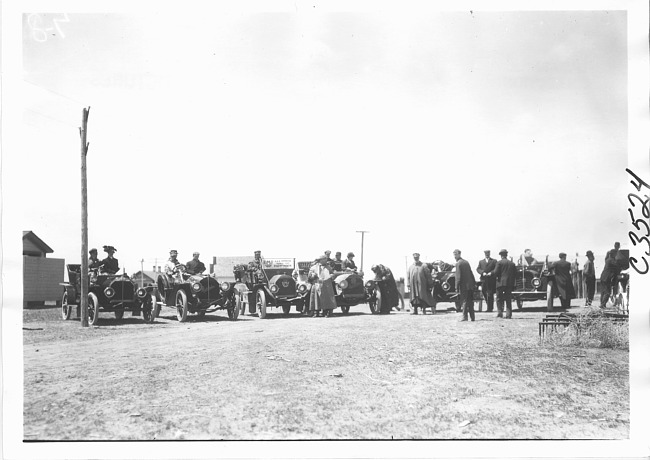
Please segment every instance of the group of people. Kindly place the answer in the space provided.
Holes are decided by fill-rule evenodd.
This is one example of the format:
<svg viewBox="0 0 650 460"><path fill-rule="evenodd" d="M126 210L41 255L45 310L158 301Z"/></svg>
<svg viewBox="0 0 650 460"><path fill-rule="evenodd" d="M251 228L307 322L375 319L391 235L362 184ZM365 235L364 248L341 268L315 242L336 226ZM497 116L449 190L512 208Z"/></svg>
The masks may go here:
<svg viewBox="0 0 650 460"><path fill-rule="evenodd" d="M497 317L512 319L512 293L515 288L517 272L515 263L508 256L508 251L503 249L499 252L500 260L492 259L490 250L484 250L484 258L480 260L476 269L480 276L481 290L489 312L493 312L495 294L497 301ZM421 261L419 253L413 253L414 262L407 270L407 287L410 293L412 314L418 315L418 309L425 311L428 307L435 313L436 300L433 295L433 279L431 271L426 264ZM475 320L474 302L473 298L476 282L473 272L468 262L461 257L461 250L455 249L453 254L456 261L455 270L455 284L456 294L462 309L462 321ZM566 260L567 254L561 251L558 256L559 260L551 263L548 268L554 273L554 294L559 297L562 309L570 307L571 299L576 297L572 276L572 264ZM611 293L615 291L622 266L617 260L621 244L615 242L615 248L607 252L604 270L600 276L601 288L600 307L604 308ZM586 251L587 261L584 266L583 271L586 287L586 306L591 306L595 291L596 282L593 251ZM534 258L530 249L526 249L519 259L519 265L524 266L539 265L538 261Z"/></svg>
<svg viewBox="0 0 650 460"><path fill-rule="evenodd" d="M164 269L165 274L170 277L177 277L184 273L190 275L202 274L206 269L205 264L199 259L200 253L195 251L193 254L193 258L185 264L182 264L178 259L178 251L173 248L170 252L170 256L165 264Z"/></svg>
<svg viewBox="0 0 650 460"><path fill-rule="evenodd" d="M98 251L96 248L92 248L89 252L88 269L91 270L100 270L104 273L111 274L116 274L119 270L119 261L114 257L114 253L117 251L115 247L108 245L104 245L103 250L107 253L107 257L100 261L98 258Z"/></svg>

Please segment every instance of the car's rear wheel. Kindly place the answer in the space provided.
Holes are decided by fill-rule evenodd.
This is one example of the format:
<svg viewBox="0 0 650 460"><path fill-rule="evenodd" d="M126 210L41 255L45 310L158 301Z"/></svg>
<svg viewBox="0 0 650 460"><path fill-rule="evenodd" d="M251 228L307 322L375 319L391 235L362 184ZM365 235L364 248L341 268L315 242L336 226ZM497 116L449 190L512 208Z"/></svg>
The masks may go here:
<svg viewBox="0 0 650 460"><path fill-rule="evenodd" d="M266 296L263 290L261 290L261 289L257 291L256 296L256 307L258 312L259 318L264 319L266 316L266 311L267 305Z"/></svg>
<svg viewBox="0 0 650 460"><path fill-rule="evenodd" d="M346 315L348 314L350 310L350 306L343 306L342 305L341 310L344 315Z"/></svg>
<svg viewBox="0 0 650 460"><path fill-rule="evenodd" d="M282 308L284 315L289 315L291 307L292 306L282 306Z"/></svg>
<svg viewBox="0 0 650 460"><path fill-rule="evenodd" d="M97 296L92 292L88 294L88 319L89 325L95 326L98 322L99 316L99 304Z"/></svg>
<svg viewBox="0 0 650 460"><path fill-rule="evenodd" d="M72 305L69 305L68 300L68 295L67 291L64 291L62 298L61 305L61 309L62 319L65 320L69 320L71 315L72 309Z"/></svg>
<svg viewBox="0 0 650 460"><path fill-rule="evenodd" d="M184 322L187 320L188 310L188 301L187 294L181 289L177 291L176 296L175 303L177 311L177 318L179 322Z"/></svg>

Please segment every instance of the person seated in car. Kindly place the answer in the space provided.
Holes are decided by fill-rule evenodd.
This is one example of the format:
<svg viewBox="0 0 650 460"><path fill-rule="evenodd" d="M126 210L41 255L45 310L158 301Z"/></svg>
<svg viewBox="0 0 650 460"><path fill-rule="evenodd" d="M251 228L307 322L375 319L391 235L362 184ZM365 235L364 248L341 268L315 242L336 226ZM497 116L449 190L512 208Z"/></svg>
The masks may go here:
<svg viewBox="0 0 650 460"><path fill-rule="evenodd" d="M266 277L262 265L262 258L260 250L254 251L254 260L248 263L248 270L252 272L254 279L254 283L262 283L266 282Z"/></svg>
<svg viewBox="0 0 650 460"><path fill-rule="evenodd" d="M180 268L182 265L177 258L178 254L177 250L170 250L170 256L169 260L165 264L164 271L168 278L172 278L180 274Z"/></svg>
<svg viewBox="0 0 650 460"><path fill-rule="evenodd" d="M356 271L357 267L353 259L355 256L353 252L349 252L345 261L343 261L343 268L346 270Z"/></svg>
<svg viewBox="0 0 650 460"><path fill-rule="evenodd" d="M540 263L533 257L533 255L531 249L525 249L525 250L521 257L520 256L521 265L524 266L530 266L535 265Z"/></svg>
<svg viewBox="0 0 650 460"><path fill-rule="evenodd" d="M116 274L119 270L119 265L118 260L113 256L116 251L115 247L107 245L103 245L103 249L108 255L101 263L101 268L103 272L110 274Z"/></svg>
<svg viewBox="0 0 650 460"><path fill-rule="evenodd" d="M89 252L90 256L88 262L88 269L90 270L99 269L102 264L102 263L98 258L98 251L96 248L92 248Z"/></svg>
<svg viewBox="0 0 650 460"><path fill-rule="evenodd" d="M344 271L343 270L344 266L343 268L344 261L340 258L342 257L342 253L338 250L335 254L335 258L332 262L333 266L333 271L338 272Z"/></svg>
<svg viewBox="0 0 650 460"><path fill-rule="evenodd" d="M193 259L186 263L186 273L193 275L202 274L206 270L206 266L199 259L199 252L193 252Z"/></svg>

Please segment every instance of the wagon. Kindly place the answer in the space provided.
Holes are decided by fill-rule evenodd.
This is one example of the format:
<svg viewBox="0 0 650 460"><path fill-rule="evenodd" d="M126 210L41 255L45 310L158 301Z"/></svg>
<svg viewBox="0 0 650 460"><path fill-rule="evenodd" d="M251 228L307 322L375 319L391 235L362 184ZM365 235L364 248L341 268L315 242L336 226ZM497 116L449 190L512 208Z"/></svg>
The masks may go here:
<svg viewBox="0 0 650 460"><path fill-rule="evenodd" d="M281 258L267 259L261 259L261 267L259 271L247 266L239 265L232 268L236 279L235 292L237 308L243 315L248 305L251 313L257 313L260 318L265 318L269 308L281 308L285 315L290 314L291 306L295 306L299 311L303 311L309 288L308 284L299 282L293 277L295 258Z"/></svg>
<svg viewBox="0 0 650 460"><path fill-rule="evenodd" d="M230 320L236 320L240 312L236 307L234 283L226 282L219 283L215 275L193 274L186 273L185 265L177 265L178 274L174 276L163 274L159 275L156 282L157 288L157 306L175 308L178 322L185 322L190 314L200 317L218 310L226 310Z"/></svg>
<svg viewBox="0 0 650 460"><path fill-rule="evenodd" d="M125 311L130 311L132 316L142 316L145 322L152 323L158 314L152 287L139 287L125 274L110 274L102 273L100 269L94 269L89 272L88 309L88 319L90 325L97 325L100 311L113 313L118 320L122 319ZM64 320L70 319L73 306L80 310L81 282L81 264L67 264L68 283L60 283L64 288L61 304L61 313Z"/></svg>

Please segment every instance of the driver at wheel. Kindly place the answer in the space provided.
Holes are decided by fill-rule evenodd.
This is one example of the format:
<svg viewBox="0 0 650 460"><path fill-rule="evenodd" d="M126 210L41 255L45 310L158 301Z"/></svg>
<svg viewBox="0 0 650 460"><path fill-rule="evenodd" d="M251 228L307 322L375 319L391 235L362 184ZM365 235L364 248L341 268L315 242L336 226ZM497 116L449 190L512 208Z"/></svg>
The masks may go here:
<svg viewBox="0 0 650 460"><path fill-rule="evenodd" d="M193 275L202 274L206 270L206 266L199 259L199 252L193 252L193 259L186 263L186 273Z"/></svg>
<svg viewBox="0 0 650 460"><path fill-rule="evenodd" d="M164 270L166 275L170 278L176 277L180 276L180 268L182 265L177 258L178 254L177 250L170 250L170 256L169 260L165 263Z"/></svg>

